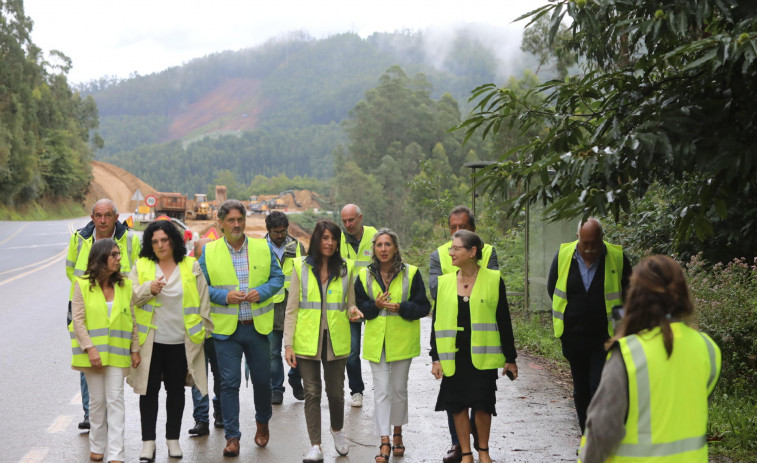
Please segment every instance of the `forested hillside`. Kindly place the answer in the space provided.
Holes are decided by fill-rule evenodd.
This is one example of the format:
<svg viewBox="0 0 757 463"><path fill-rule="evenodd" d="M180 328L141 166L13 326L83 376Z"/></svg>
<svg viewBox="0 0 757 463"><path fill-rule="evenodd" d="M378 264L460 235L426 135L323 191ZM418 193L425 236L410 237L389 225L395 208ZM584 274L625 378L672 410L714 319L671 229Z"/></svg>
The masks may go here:
<svg viewBox="0 0 757 463"><path fill-rule="evenodd" d="M89 97L83 99L71 90L66 75L71 66L70 59L60 52L54 50L47 59L30 39L32 21L24 13L22 0L0 2L0 205L14 206L27 204L37 200L82 199L90 179L92 148L99 145L97 108L93 99Z"/></svg>
<svg viewBox="0 0 757 463"><path fill-rule="evenodd" d="M375 34L365 39L347 32L318 41L302 33L271 41L256 48L210 55L160 73L123 80L105 78L80 86L81 93L94 96L99 108L101 131L105 144L97 158L125 168L160 189L178 191L189 194L205 190L215 182L219 172L229 170L239 184L246 186L258 175L306 176L327 179L334 175L332 154L337 147L348 143L342 124L370 89L379 85L381 75L397 65L403 73L417 79L431 98L444 100L449 105L468 108L467 100L471 90L482 82L504 83L508 75L522 75L522 65L502 72L502 63L470 32L459 32L442 52L420 33ZM433 128L435 133L444 132L459 121L459 109ZM404 111L401 106L387 107L387 111ZM430 154L433 143L420 146ZM377 153L376 163L386 153ZM415 112L423 108L409 108Z"/></svg>

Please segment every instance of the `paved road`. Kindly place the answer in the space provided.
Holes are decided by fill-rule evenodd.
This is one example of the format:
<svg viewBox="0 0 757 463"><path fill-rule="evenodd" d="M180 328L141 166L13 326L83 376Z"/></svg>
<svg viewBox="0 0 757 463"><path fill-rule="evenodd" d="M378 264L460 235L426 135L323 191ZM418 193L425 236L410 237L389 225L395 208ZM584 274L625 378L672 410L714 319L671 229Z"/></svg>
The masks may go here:
<svg viewBox="0 0 757 463"><path fill-rule="evenodd" d="M88 434L77 431L77 424L82 416L77 373L70 370L69 338L64 323L69 283L64 274L65 250L71 230L84 225L88 218L43 222L0 222L0 324L6 331L0 339L1 364L0 397L4 398L0 423L0 462L88 462ZM555 383L552 374L533 359L523 355L519 358L520 378L512 383L503 377L498 384L498 416L493 419L490 453L494 461L533 462L574 461L579 434L569 393ZM423 355L413 361L410 374L410 423L405 428L406 457L392 461L407 463L439 461L450 445L444 413L433 411L439 384L430 374L430 359L426 356L430 319L423 322ZM267 448L260 449L253 444L254 428L252 390L242 387L242 447L239 462L300 462L308 448L302 402L296 401L287 390L283 405L275 406L271 423L271 440ZM328 429L328 412L324 395L323 409L325 461L370 463L377 452L378 438L373 435L371 375L369 365L364 361L363 374L367 387L364 408L345 408L345 428L351 447L348 457L337 457ZM188 390L181 442L186 462L209 462L236 461L220 455L225 441L222 430L212 430L209 437L189 438L185 430L192 426L191 397ZM127 413L126 446L127 461L136 461L141 447L137 396L125 385ZM158 441L157 462L170 461L163 439ZM162 411L158 423L165 423Z"/></svg>

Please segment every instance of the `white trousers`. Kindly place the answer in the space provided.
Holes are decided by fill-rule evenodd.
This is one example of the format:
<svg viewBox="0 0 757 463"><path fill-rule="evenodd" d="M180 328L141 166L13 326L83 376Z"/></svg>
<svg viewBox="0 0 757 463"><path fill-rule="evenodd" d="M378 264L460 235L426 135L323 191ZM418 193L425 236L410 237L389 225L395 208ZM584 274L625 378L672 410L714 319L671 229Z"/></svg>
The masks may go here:
<svg viewBox="0 0 757 463"><path fill-rule="evenodd" d="M117 460L125 461L124 443L125 425L124 384L124 374L122 368L105 366L103 373L86 372L85 375L89 389L90 401L90 430L89 435L90 453L107 454L105 461Z"/></svg>
<svg viewBox="0 0 757 463"><path fill-rule="evenodd" d="M387 362L384 349L379 363L370 362L374 385L374 425L375 433L379 436L392 436L392 426L402 426L408 423L408 393L407 388L409 371L412 359L409 359Z"/></svg>

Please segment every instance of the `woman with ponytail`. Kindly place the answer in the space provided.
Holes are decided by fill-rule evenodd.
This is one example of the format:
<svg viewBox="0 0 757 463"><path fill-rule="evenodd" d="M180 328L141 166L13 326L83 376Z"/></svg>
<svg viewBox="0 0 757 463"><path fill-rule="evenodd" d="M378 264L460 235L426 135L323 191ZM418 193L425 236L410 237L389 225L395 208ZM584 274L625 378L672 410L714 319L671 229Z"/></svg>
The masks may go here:
<svg viewBox="0 0 757 463"><path fill-rule="evenodd" d="M646 258L634 270L630 280L630 289L624 307L624 315L615 337L608 341L609 351L599 387L589 407L579 462L697 462L706 463L708 459L706 439L708 399L716 384L721 368L720 350L710 337L688 326L694 312L683 273L678 263L666 256L657 255Z"/></svg>

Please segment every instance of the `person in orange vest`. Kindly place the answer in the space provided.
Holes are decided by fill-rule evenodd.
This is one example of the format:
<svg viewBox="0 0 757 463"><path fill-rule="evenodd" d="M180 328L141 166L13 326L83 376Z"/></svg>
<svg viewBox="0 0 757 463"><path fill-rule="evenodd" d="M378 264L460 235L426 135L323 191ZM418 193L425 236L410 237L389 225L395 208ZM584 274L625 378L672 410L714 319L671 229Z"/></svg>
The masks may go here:
<svg viewBox="0 0 757 463"><path fill-rule="evenodd" d="M634 269L621 323L617 333L607 344L610 348L600 384L589 407L579 462L590 463L610 461L621 463L627 462L706 463L708 459L706 436L708 413L708 400L718 380L721 368L721 351L709 336L686 325L693 317L694 311L684 276L679 264L667 256L655 255L645 259Z"/></svg>

